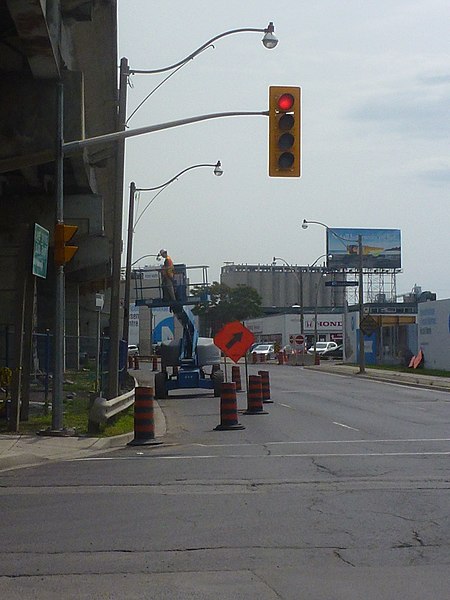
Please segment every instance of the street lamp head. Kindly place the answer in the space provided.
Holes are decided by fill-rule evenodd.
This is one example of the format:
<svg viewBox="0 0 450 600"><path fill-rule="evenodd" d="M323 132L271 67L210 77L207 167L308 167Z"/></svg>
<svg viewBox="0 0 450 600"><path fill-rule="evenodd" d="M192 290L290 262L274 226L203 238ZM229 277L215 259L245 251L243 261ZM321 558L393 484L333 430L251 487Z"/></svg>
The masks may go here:
<svg viewBox="0 0 450 600"><path fill-rule="evenodd" d="M268 26L265 30L265 34L262 40L263 45L268 49L272 49L276 47L278 43L278 40L274 34L274 27L273 22L270 22Z"/></svg>
<svg viewBox="0 0 450 600"><path fill-rule="evenodd" d="M217 161L217 162L214 169L214 175L219 176L223 175L223 170L221 166L221 162L219 161Z"/></svg>
<svg viewBox="0 0 450 600"><path fill-rule="evenodd" d="M308 227L308 223L306 219L304 219L302 223L302 227L303 229L307 229Z"/></svg>

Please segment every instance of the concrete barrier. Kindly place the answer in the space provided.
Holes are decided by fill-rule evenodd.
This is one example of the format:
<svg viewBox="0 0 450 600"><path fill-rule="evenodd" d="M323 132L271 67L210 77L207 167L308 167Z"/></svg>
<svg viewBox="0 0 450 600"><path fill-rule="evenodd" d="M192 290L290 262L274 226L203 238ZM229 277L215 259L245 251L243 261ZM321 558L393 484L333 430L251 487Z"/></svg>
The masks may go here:
<svg viewBox="0 0 450 600"><path fill-rule="evenodd" d="M309 366L314 365L314 355L302 354L288 354L288 360L287 364L291 366Z"/></svg>

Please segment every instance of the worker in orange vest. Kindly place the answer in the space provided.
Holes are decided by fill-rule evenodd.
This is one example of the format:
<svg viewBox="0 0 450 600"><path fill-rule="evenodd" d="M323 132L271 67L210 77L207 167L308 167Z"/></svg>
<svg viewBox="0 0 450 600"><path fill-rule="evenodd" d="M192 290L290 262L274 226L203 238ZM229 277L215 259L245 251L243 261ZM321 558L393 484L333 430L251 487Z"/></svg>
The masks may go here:
<svg viewBox="0 0 450 600"><path fill-rule="evenodd" d="M164 263L161 272L162 278L162 282L163 300L176 301L175 287L174 282L174 272L175 274L174 264L171 258L168 254L166 249L161 249L158 254L164 259Z"/></svg>

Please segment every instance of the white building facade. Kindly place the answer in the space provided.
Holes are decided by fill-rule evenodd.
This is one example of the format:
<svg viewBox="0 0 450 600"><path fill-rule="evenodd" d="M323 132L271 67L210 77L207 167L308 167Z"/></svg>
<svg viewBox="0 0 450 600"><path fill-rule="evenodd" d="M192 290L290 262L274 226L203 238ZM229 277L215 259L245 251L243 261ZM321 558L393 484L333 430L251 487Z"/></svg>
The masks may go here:
<svg viewBox="0 0 450 600"><path fill-rule="evenodd" d="M450 371L450 299L425 302L418 305L418 339L419 347L422 351L424 355L425 367L432 369L441 369Z"/></svg>

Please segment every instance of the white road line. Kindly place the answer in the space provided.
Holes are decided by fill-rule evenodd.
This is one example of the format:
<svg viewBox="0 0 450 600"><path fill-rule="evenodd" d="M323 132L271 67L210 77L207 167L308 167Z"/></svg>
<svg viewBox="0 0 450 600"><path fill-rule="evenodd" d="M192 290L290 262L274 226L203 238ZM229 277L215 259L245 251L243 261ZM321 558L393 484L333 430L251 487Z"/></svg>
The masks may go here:
<svg viewBox="0 0 450 600"><path fill-rule="evenodd" d="M443 452L405 452L351 453L310 453L300 454L240 455L198 455L176 456L162 456L148 455L145 457L154 460L178 460L182 461L189 460L220 459L218 460L229 459L234 459L289 458L301 458L324 457L336 458L343 457L359 457L363 458L380 457L411 457L434 456L450 456L450 451ZM95 461L116 461L135 460L135 456L129 457L91 457L74 459L74 461L94 462Z"/></svg>
<svg viewBox="0 0 450 600"><path fill-rule="evenodd" d="M282 403L277 403L281 406L286 407L292 409L293 407L289 405Z"/></svg>
<svg viewBox="0 0 450 600"><path fill-rule="evenodd" d="M402 438L400 439L368 439L346 440L311 440L289 441L270 441L258 443L217 444L203 444L201 443L191 444L197 447L206 447L210 448L221 447L234 447L272 445L286 445L303 444L307 445L312 444L351 444L360 443L364 444L371 443L407 443L430 442L450 442L450 438Z"/></svg>
<svg viewBox="0 0 450 600"><path fill-rule="evenodd" d="M344 428L349 429L355 431L359 431L359 429L357 429L345 424L337 422L333 422L333 424L340 426Z"/></svg>

